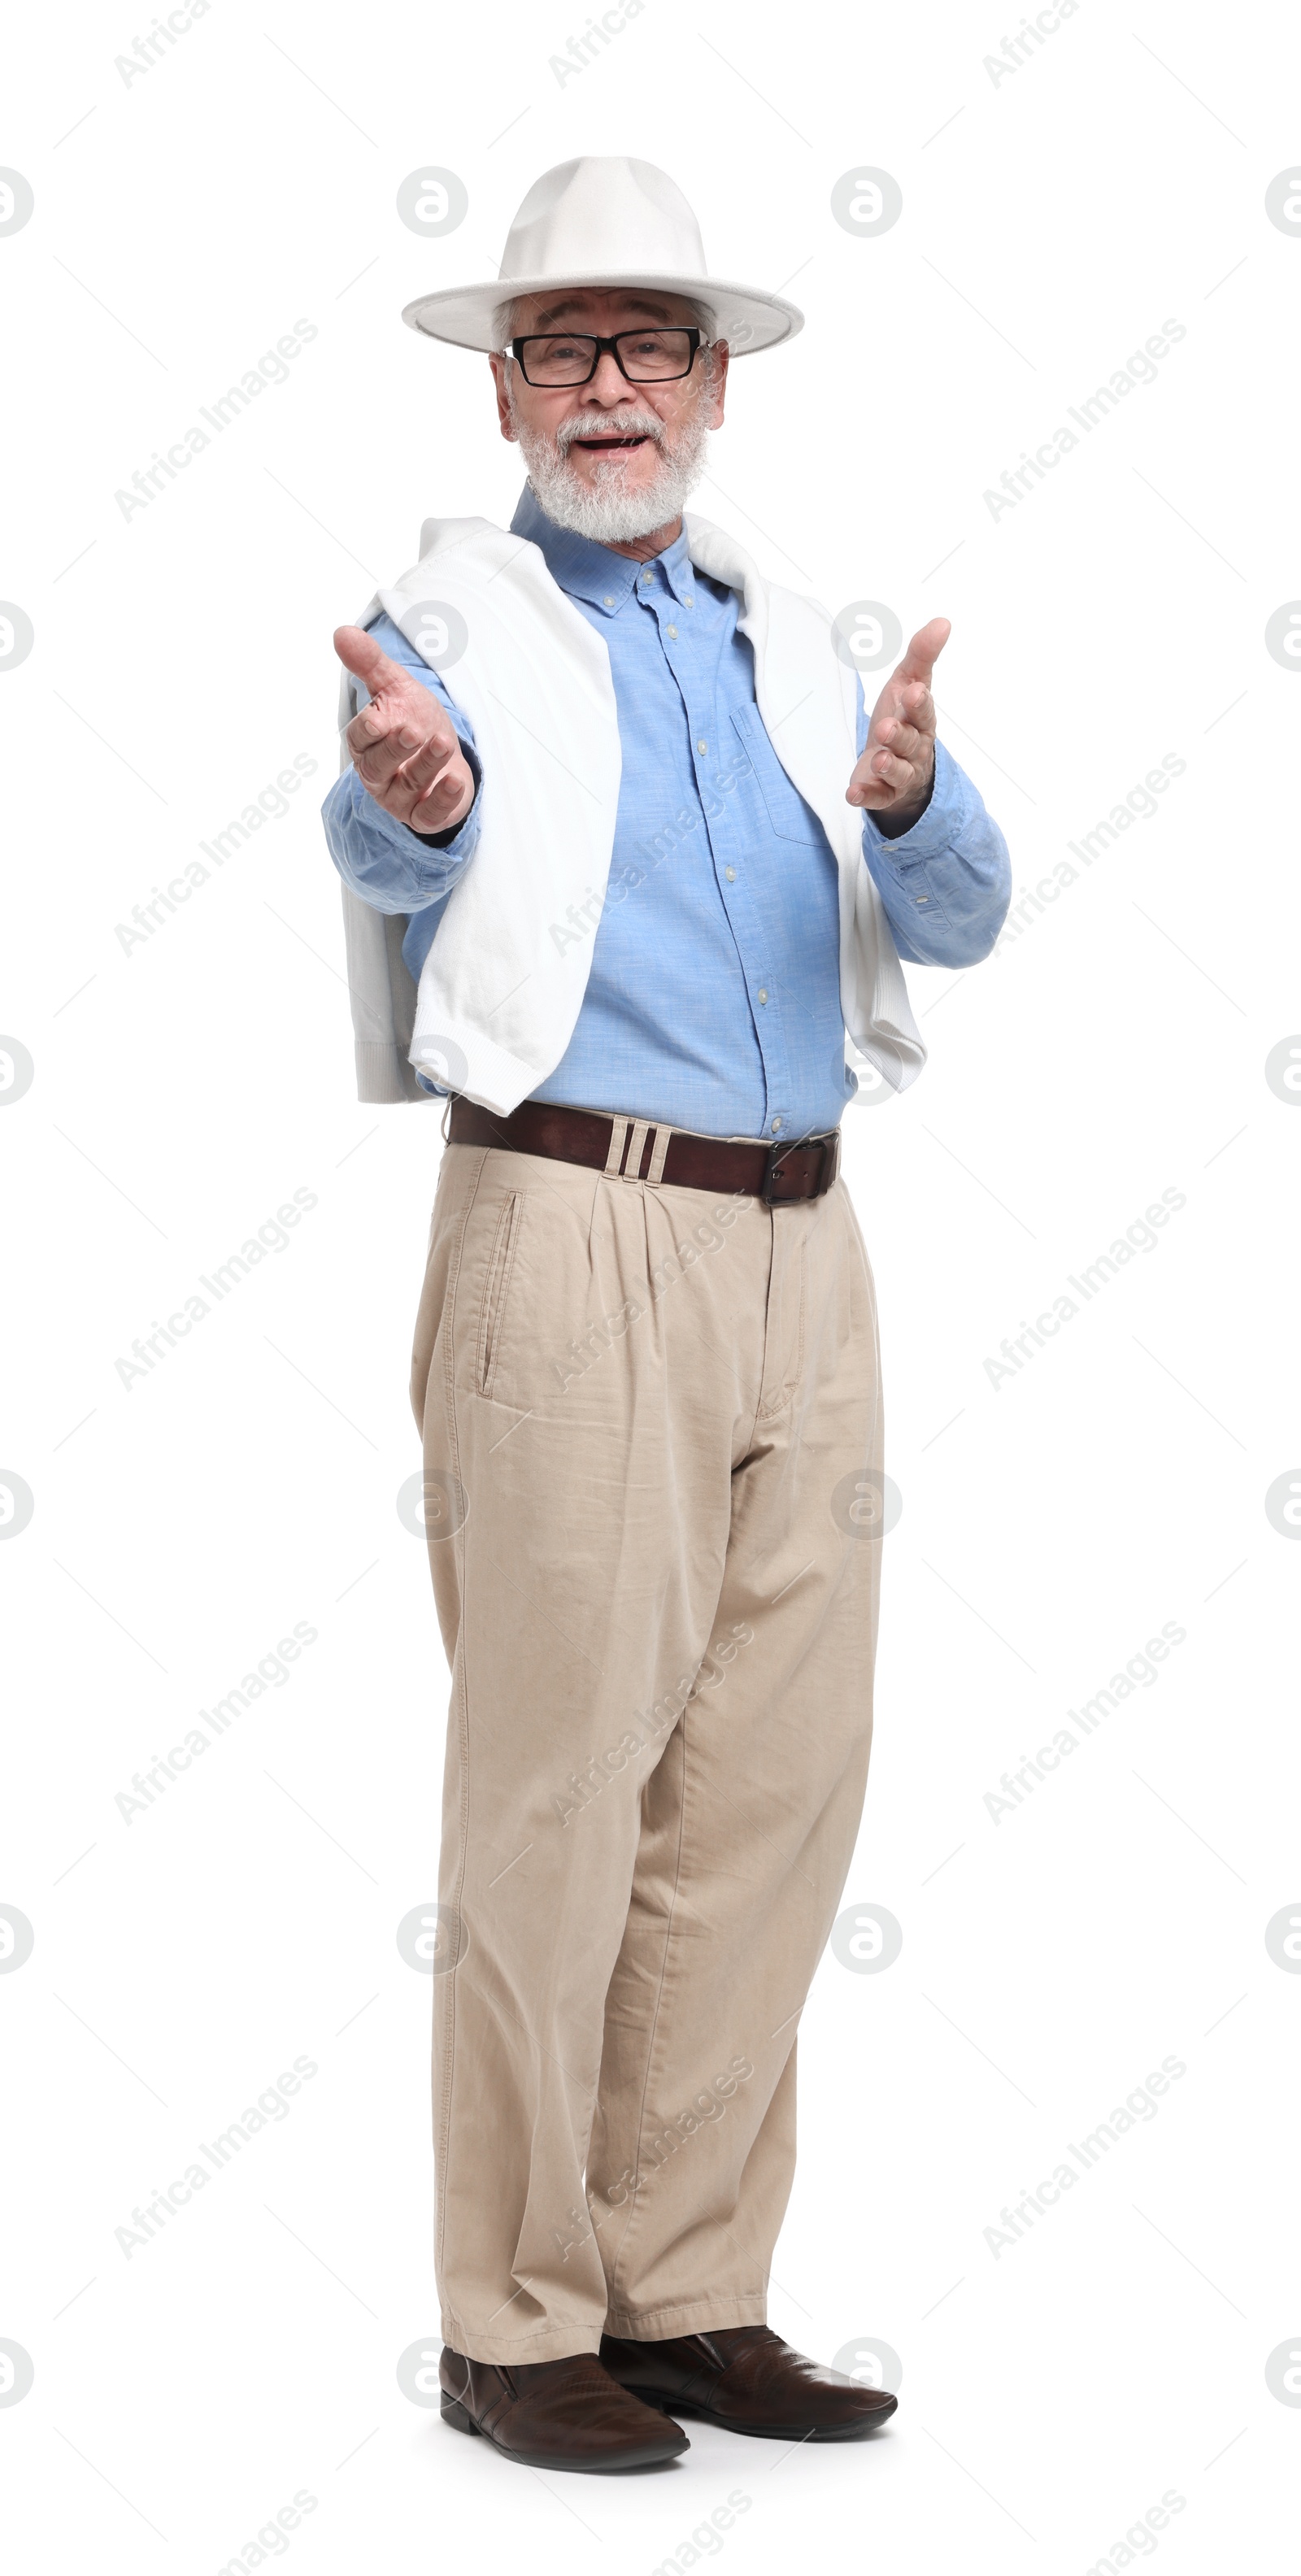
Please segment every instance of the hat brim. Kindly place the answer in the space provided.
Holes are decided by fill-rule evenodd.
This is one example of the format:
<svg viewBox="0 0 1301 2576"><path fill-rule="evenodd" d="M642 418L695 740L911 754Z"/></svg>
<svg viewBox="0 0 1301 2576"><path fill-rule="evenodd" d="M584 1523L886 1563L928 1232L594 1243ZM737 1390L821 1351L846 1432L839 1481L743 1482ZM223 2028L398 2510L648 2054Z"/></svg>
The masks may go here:
<svg viewBox="0 0 1301 2576"><path fill-rule="evenodd" d="M713 336L728 343L732 356L750 354L790 339L804 327L803 311L781 297L719 279L621 271L607 276L589 269L567 277L548 276L501 279L484 284L440 291L414 300L403 309L402 320L411 328L427 336L468 349L491 353L499 344L493 329L493 315L504 303L524 295L558 292L566 288L636 287L689 298L711 312Z"/></svg>

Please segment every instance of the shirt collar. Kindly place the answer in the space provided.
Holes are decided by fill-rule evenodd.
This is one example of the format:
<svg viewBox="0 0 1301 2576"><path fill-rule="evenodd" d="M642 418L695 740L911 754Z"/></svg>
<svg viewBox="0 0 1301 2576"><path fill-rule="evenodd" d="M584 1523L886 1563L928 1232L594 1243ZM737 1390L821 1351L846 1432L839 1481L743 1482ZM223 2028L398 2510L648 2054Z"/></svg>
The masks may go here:
<svg viewBox="0 0 1301 2576"><path fill-rule="evenodd" d="M511 531L537 544L555 581L567 593L616 614L637 587L640 573L650 570L656 577L655 584L644 584L647 594L662 581L679 602L693 594L695 582L686 533L645 566L592 540L557 526L543 511L530 485L526 485L511 522Z"/></svg>

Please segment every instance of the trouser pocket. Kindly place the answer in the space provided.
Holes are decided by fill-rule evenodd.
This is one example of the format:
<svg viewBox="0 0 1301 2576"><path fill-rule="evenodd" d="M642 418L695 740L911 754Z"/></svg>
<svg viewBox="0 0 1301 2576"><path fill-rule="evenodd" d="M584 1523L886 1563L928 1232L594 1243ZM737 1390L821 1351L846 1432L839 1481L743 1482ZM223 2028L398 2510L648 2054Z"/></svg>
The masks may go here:
<svg viewBox="0 0 1301 2576"><path fill-rule="evenodd" d="M475 1380L479 1393L490 1394L496 1368L523 1205L523 1193L513 1192L504 1199L499 1213L488 1263L480 1315L476 1356Z"/></svg>

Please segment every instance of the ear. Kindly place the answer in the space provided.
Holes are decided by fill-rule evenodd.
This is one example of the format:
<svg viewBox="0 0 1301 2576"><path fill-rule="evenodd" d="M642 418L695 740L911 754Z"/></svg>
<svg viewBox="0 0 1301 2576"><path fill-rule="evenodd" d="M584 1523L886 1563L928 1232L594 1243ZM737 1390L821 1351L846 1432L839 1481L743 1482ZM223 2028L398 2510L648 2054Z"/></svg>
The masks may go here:
<svg viewBox="0 0 1301 2576"><path fill-rule="evenodd" d="M517 433L512 421L508 385L508 367L511 362L504 354L490 352L489 361L495 384L499 425L502 437L509 443L516 443Z"/></svg>
<svg viewBox="0 0 1301 2576"><path fill-rule="evenodd" d="M716 429L723 425L730 353L726 341L714 343L709 352L711 375L708 398L711 406L710 427Z"/></svg>

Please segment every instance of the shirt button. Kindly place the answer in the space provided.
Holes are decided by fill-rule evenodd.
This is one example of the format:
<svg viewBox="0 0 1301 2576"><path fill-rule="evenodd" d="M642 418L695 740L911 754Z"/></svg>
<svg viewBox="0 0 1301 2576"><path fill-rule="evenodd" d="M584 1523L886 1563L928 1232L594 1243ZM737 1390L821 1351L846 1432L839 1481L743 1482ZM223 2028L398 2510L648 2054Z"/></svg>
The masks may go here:
<svg viewBox="0 0 1301 2576"><path fill-rule="evenodd" d="M691 595L687 595L684 600L684 605L690 607L694 605L694 597Z"/></svg>
<svg viewBox="0 0 1301 2576"><path fill-rule="evenodd" d="M775 1117L772 1122L772 1132L775 1134L780 1132L783 1124L781 1117Z"/></svg>
<svg viewBox="0 0 1301 2576"><path fill-rule="evenodd" d="M757 999L761 1005L766 1005L768 1001L768 993L766 988L759 988Z"/></svg>
<svg viewBox="0 0 1301 2576"><path fill-rule="evenodd" d="M653 577L651 570L647 569L642 572L641 577L643 584L651 584Z"/></svg>
<svg viewBox="0 0 1301 2576"><path fill-rule="evenodd" d="M707 742L703 739L698 740L696 748L699 755L704 757L707 753Z"/></svg>
<svg viewBox="0 0 1301 2576"><path fill-rule="evenodd" d="M603 600L603 604L610 606L614 605L614 597L610 594L605 594Z"/></svg>
<svg viewBox="0 0 1301 2576"><path fill-rule="evenodd" d="M736 875L736 870L729 865L725 870L725 874L726 880L730 883L735 881Z"/></svg>
<svg viewBox="0 0 1301 2576"><path fill-rule="evenodd" d="M670 640L677 640L678 630L675 624L669 624L666 629L667 635Z"/></svg>

